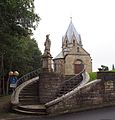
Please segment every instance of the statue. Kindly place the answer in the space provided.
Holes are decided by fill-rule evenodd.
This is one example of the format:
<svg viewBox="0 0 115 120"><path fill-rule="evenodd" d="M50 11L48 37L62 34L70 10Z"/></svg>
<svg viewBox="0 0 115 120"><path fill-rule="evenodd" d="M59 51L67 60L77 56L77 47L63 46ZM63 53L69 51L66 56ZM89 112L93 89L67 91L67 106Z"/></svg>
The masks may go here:
<svg viewBox="0 0 115 120"><path fill-rule="evenodd" d="M44 54L50 54L50 50L51 42L49 38L49 34L47 35L46 36L46 40L44 44L45 47Z"/></svg>
<svg viewBox="0 0 115 120"><path fill-rule="evenodd" d="M52 57L50 53L50 50L51 42L49 38L49 34L47 35L46 36L46 40L44 44L45 47L43 57L42 55L43 60L42 63L42 67L43 71L47 72L45 71L50 72L52 71Z"/></svg>

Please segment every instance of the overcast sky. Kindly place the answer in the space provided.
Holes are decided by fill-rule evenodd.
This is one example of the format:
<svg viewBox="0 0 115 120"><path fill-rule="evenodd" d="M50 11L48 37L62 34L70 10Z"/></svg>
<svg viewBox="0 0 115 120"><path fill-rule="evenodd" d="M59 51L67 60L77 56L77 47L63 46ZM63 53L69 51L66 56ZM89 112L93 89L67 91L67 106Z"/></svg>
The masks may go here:
<svg viewBox="0 0 115 120"><path fill-rule="evenodd" d="M57 55L61 50L62 40L62 36L65 35L67 29L70 22L70 17L72 17L72 20L75 27L78 33L81 34L81 37L84 49L88 52L89 52L92 58L93 67L93 71L97 71L97 67L98 68L102 65L107 65L111 70L112 68L112 64L115 64L115 13L115 0L35 0L35 3L36 13L38 13L41 18L41 20L38 27L36 31L34 31L34 36L37 41L39 47L43 54L44 48L44 44L46 36L46 34L50 34L51 46L51 53L53 57L57 56Z"/></svg>

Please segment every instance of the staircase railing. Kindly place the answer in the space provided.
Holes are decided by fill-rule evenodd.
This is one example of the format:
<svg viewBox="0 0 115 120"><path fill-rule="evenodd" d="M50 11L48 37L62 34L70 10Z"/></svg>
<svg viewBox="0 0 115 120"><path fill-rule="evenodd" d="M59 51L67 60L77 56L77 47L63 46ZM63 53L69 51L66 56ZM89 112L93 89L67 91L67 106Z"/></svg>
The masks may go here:
<svg viewBox="0 0 115 120"><path fill-rule="evenodd" d="M15 105L19 104L19 95L22 89L26 86L32 83L33 82L38 81L39 80L39 76L37 77L33 77L35 78L29 79L29 80L24 82L14 90L13 94L11 96L11 102L14 106Z"/></svg>
<svg viewBox="0 0 115 120"><path fill-rule="evenodd" d="M41 69L38 69L33 71L29 73L28 73L21 77L17 80L17 87L24 82L35 77L39 76Z"/></svg>
<svg viewBox="0 0 115 120"><path fill-rule="evenodd" d="M67 93L68 92L72 91L72 90L78 86L79 86L79 85L83 79L82 73L85 71L85 66L84 69L79 73L65 81L61 84L57 91L56 96L57 97L59 97Z"/></svg>
<svg viewBox="0 0 115 120"><path fill-rule="evenodd" d="M83 87L87 84L90 79L89 74L88 73L84 71L82 74L83 74L83 80L79 85L79 86L75 88L71 91L61 96L62 97L57 97L57 98L45 104L46 107L49 107L54 105L58 103L64 101L62 100L67 99L75 94L77 93L75 92L77 92Z"/></svg>

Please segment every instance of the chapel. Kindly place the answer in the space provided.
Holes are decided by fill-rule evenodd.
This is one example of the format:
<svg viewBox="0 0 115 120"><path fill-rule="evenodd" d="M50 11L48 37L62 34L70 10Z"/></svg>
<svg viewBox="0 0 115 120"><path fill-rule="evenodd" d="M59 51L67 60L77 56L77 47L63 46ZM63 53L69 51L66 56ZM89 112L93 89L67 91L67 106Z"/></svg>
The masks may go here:
<svg viewBox="0 0 115 120"><path fill-rule="evenodd" d="M62 38L62 49L60 53L53 59L54 63L54 72L65 75L73 75L77 74L81 71L82 71L84 67L85 67L85 68L87 72L91 72L92 70L92 60L89 53L83 48L83 46L80 34L77 32L73 24L72 19L69 24L68 28L65 34Z"/></svg>

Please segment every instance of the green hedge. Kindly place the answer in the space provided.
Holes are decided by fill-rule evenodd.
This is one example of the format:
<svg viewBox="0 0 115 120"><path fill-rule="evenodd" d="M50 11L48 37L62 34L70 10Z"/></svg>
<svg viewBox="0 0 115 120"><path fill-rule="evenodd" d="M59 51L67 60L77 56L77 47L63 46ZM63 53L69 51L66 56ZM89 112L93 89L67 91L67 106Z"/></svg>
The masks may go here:
<svg viewBox="0 0 115 120"><path fill-rule="evenodd" d="M91 81L97 79L97 72L91 72L90 74L89 72L90 80Z"/></svg>

